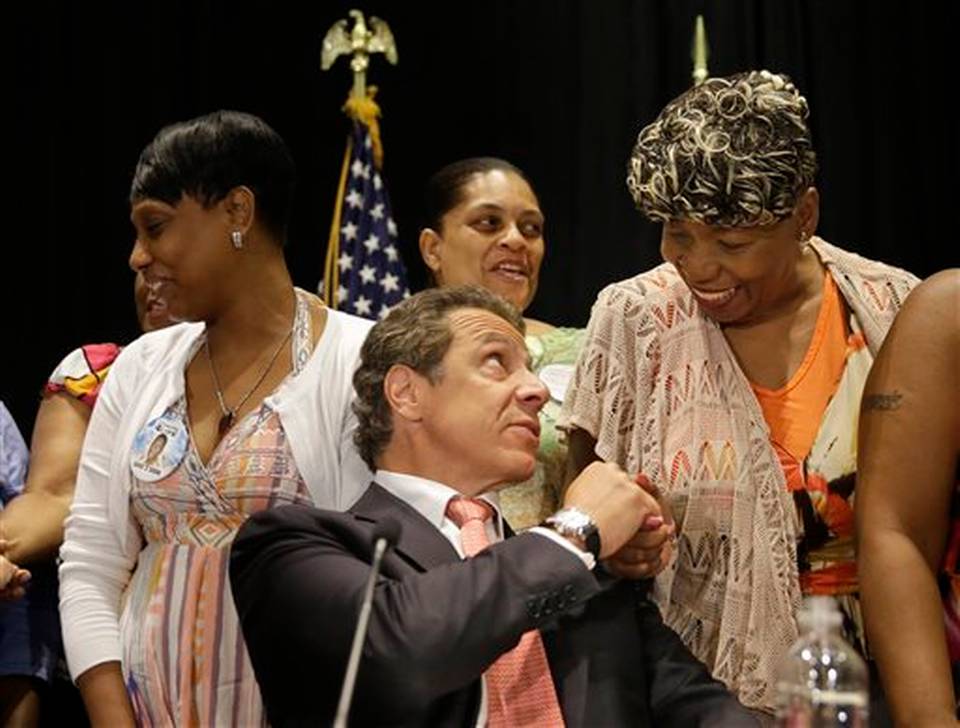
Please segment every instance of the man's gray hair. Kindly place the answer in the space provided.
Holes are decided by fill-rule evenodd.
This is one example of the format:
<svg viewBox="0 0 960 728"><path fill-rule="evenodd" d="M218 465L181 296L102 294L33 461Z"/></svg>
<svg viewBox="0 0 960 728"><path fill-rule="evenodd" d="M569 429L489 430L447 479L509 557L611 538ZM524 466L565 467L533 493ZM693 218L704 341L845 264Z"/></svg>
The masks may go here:
<svg viewBox="0 0 960 728"><path fill-rule="evenodd" d="M453 337L448 317L452 311L465 308L474 308L486 310L502 318L523 334L525 325L522 315L508 302L485 289L475 286L457 287L428 289L411 297L394 307L386 317L371 329L362 347L360 364L352 379L357 397L353 406L359 422L353 439L361 456L371 469L376 469L378 459L388 444L393 432L392 412L384 394L384 379L393 365L404 364L435 383L442 377L442 363Z"/></svg>

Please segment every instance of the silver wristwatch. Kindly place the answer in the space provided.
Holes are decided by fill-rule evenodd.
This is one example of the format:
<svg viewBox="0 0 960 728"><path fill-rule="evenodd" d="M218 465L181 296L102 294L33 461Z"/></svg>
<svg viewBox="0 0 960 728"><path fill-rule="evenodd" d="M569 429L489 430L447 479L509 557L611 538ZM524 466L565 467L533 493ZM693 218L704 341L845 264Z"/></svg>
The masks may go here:
<svg viewBox="0 0 960 728"><path fill-rule="evenodd" d="M595 558L600 559L601 546L600 535L595 522L587 513L576 507L565 507L547 518L543 525L552 529L562 536L574 538L580 541Z"/></svg>

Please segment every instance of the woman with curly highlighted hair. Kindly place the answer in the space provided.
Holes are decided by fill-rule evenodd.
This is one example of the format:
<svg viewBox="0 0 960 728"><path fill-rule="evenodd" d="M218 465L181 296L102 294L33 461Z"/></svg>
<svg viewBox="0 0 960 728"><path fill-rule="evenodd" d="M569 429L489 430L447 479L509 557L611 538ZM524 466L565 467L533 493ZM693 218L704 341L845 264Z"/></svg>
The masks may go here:
<svg viewBox="0 0 960 728"><path fill-rule="evenodd" d="M674 100L640 133L628 166L628 188L643 215L662 223L661 266L603 289L593 309L586 342L565 400L560 422L570 433L570 473L597 457L649 476L673 511L679 534L675 557L657 577L657 593L665 619L700 659L748 705L765 711L774 708L774 666L797 636L795 611L803 594L836 596L845 614L847 637L864 649L853 539L853 501L858 403L873 357L916 278L907 272L848 253L816 236L820 199L815 185L816 157L807 123L807 103L787 77L760 70L709 80ZM611 566L624 575L650 574L649 556L640 547Z"/></svg>

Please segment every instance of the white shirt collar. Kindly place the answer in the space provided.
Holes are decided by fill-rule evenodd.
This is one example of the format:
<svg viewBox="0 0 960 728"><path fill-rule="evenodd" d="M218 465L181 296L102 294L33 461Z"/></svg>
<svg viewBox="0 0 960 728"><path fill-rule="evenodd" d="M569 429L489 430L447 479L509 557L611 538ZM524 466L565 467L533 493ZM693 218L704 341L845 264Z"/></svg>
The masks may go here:
<svg viewBox="0 0 960 728"><path fill-rule="evenodd" d="M401 499L430 521L439 530L443 530L447 504L453 497L464 497L462 493L442 483L417 476L389 471L380 469L375 472L374 481L397 498ZM499 539L503 539L503 520L500 512L498 494L494 491L477 496L490 504L494 510L494 526Z"/></svg>

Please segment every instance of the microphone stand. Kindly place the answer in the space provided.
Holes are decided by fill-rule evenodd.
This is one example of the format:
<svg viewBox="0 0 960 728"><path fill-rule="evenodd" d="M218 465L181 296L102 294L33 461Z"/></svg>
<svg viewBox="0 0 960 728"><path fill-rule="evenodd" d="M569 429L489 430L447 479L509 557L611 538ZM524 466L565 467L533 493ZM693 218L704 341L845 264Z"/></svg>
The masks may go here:
<svg viewBox="0 0 960 728"><path fill-rule="evenodd" d="M396 537L390 538L391 534L384 533L376 539L371 568L365 588L359 616L350 652L345 675L333 724L333 728L347 728L347 718L352 700L359 664L360 657L367 630L372 607L372 602L375 583L379 574L382 560L391 543L396 541Z"/></svg>

